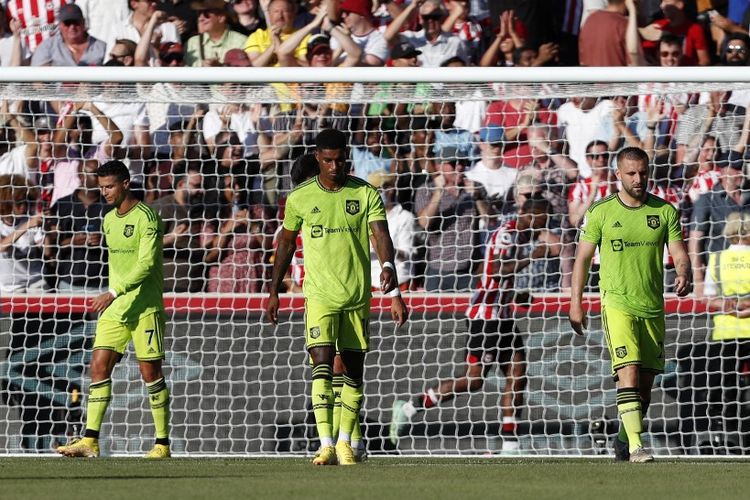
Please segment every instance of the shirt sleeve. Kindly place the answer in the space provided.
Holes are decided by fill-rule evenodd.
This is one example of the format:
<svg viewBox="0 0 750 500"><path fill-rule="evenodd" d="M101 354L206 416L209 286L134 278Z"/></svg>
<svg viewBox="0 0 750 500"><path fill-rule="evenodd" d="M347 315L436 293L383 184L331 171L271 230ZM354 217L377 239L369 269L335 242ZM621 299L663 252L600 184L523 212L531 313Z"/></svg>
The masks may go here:
<svg viewBox="0 0 750 500"><path fill-rule="evenodd" d="M682 241L682 232L678 212L672 205L669 205L667 213L668 235L667 242Z"/></svg>
<svg viewBox="0 0 750 500"><path fill-rule="evenodd" d="M259 53L263 52L262 44L260 40L261 32L263 30L257 30L249 35L244 45L243 50L249 53Z"/></svg>
<svg viewBox="0 0 750 500"><path fill-rule="evenodd" d="M299 231L303 224L303 220L295 206L295 198L292 193L288 198L285 207L285 212L283 224L284 228L290 231Z"/></svg>
<svg viewBox="0 0 750 500"><path fill-rule="evenodd" d="M52 62L51 51L51 43L52 37L46 40L36 48L33 54L30 62L31 66L41 66L48 65Z"/></svg>
<svg viewBox="0 0 750 500"><path fill-rule="evenodd" d="M601 233L602 223L600 214L603 210L592 210L592 206L585 214L581 223L580 230L580 241L585 241L597 245L601 242Z"/></svg>
<svg viewBox="0 0 750 500"><path fill-rule="evenodd" d="M378 191L373 188L368 186L367 189L367 195L368 209L367 220L368 224L377 221L386 220L386 215L382 199Z"/></svg>
<svg viewBox="0 0 750 500"><path fill-rule="evenodd" d="M151 273L158 259L157 256L163 252L162 243L163 227L161 219L157 218L152 221L144 219L144 223L138 225L142 228L139 233L138 259L133 269L123 279L117 286L113 286L118 295L124 294L138 287Z"/></svg>

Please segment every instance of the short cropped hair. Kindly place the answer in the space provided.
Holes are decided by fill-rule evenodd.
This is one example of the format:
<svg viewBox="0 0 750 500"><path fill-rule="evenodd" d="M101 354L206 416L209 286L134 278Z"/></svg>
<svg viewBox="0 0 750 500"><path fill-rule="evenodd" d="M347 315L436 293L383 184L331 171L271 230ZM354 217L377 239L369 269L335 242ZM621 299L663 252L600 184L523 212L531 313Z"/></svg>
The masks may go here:
<svg viewBox="0 0 750 500"><path fill-rule="evenodd" d="M345 149L347 144L347 135L340 131L333 129L324 129L316 136L316 150L338 150Z"/></svg>
<svg viewBox="0 0 750 500"><path fill-rule="evenodd" d="M636 147L626 147L621 150L617 155L616 160L619 169L622 164L622 161L626 159L629 160L638 161L648 167L650 162L649 158L647 154L643 149Z"/></svg>
<svg viewBox="0 0 750 500"><path fill-rule="evenodd" d="M536 194L527 199L523 204L522 209L524 213L529 213L533 212L540 213L550 213L551 209L550 202L539 193Z"/></svg>
<svg viewBox="0 0 750 500"><path fill-rule="evenodd" d="M297 158L293 164L290 171L290 175L293 186L296 186L308 179L319 174L319 165L313 153L308 153Z"/></svg>
<svg viewBox="0 0 750 500"><path fill-rule="evenodd" d="M107 177L112 176L116 178L118 182L123 182L130 179L130 174L128 168L122 161L116 160L112 160L101 165L97 170L96 175L99 177Z"/></svg>

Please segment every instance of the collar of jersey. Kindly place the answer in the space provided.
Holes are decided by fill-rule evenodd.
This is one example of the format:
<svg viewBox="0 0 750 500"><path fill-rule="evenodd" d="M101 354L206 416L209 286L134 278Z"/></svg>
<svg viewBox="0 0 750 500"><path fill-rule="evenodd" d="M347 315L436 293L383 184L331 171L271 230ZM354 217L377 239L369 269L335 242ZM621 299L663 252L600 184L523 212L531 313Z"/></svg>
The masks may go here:
<svg viewBox="0 0 750 500"><path fill-rule="evenodd" d="M629 210L637 210L646 206L649 198L652 194L648 193L646 198L640 206L636 207L631 207L625 204L616 192L614 195L617 199L621 206Z"/></svg>
<svg viewBox="0 0 750 500"><path fill-rule="evenodd" d="M347 175L347 179L345 182L339 189L333 190L328 189L322 185L320 181L318 176L316 176L316 182L320 189L326 192L331 193L336 193L342 191L345 186L348 181L348 177Z"/></svg>
<svg viewBox="0 0 750 500"><path fill-rule="evenodd" d="M123 214L119 214L116 207L114 209L116 216L121 218L126 216L132 211L141 203L143 202L139 201L125 213Z"/></svg>

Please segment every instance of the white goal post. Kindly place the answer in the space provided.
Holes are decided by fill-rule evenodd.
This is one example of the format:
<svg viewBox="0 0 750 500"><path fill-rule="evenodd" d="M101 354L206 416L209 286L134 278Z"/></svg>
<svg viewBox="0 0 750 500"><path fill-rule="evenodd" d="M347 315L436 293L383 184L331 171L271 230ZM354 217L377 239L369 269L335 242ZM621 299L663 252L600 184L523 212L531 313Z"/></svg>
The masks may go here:
<svg viewBox="0 0 750 500"><path fill-rule="evenodd" d="M388 300L374 290L361 422L368 452L373 455L478 455L503 451L501 396L506 380L502 366L488 364L481 388L446 399L414 416L395 442L389 436L394 401L418 401L440 382L465 373L469 333L466 316L484 261L488 237L516 216L521 195L542 196L550 202L550 251L515 277L516 302L509 305L526 354L524 380L514 407L519 455L608 455L617 426L615 395L595 281L585 294L592 318L586 337L575 337L567 321L569 276L577 222L569 207L581 211L599 196L591 188L588 144L598 140L611 159L623 145L642 145L653 159L653 188L681 211L686 239L690 230L702 230L698 261L725 247L718 216L696 222L698 199L721 182L722 171L731 161L748 175L743 159L748 126L745 109L750 102L750 68L200 68L19 67L0 71L0 316L0 454L43 453L82 430L96 316L88 311L87 301L106 285L106 250L99 235L102 214L84 204L78 193L95 191L85 177L111 157L126 161L140 196L159 209L165 222L165 306L168 314L166 372L171 394L171 438L173 454L193 456L308 455L318 448L309 395L311 374L304 346L303 301L300 290L302 259L292 265L278 327L262 318L274 247L294 160L313 151L316 132L330 126L348 133L353 172L386 191L412 216L399 267L408 275L403 294L412 314L400 331L392 325ZM702 296L679 299L669 292L671 263L665 260L666 308L665 373L657 378L645 423L645 440L657 455L750 454L750 338L724 342L735 348L717 351L711 312ZM102 429L102 454L141 455L151 444L154 429L133 350L114 368L112 401ZM462 174L463 212L449 203L423 226L417 219L433 177L445 161ZM42 215L39 225L5 240L36 214ZM493 165L484 177L471 171L481 162ZM603 195L617 190L615 180L599 187ZM723 106L707 119L713 98ZM431 276L441 278L436 291L428 283ZM461 285L457 275L468 275L473 282Z"/></svg>

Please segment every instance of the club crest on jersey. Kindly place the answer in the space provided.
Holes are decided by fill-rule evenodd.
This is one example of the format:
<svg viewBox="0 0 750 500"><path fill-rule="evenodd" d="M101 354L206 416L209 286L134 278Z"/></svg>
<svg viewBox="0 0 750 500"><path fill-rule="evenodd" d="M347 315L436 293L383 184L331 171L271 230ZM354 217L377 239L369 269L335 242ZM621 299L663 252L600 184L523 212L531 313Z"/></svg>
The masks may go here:
<svg viewBox="0 0 750 500"><path fill-rule="evenodd" d="M321 333L320 328L319 326L315 326L310 328L310 336L312 339L316 339L321 336L320 335Z"/></svg>
<svg viewBox="0 0 750 500"><path fill-rule="evenodd" d="M658 215L647 215L646 217L647 225L652 229L656 229L660 227L660 219Z"/></svg>
<svg viewBox="0 0 750 500"><path fill-rule="evenodd" d="M612 251L615 252L622 252L624 248L623 240L621 239L614 239L616 240L611 240Z"/></svg>
<svg viewBox="0 0 750 500"><path fill-rule="evenodd" d="M128 238L132 236L134 233L134 225L129 224L124 226L123 235Z"/></svg>
<svg viewBox="0 0 750 500"><path fill-rule="evenodd" d="M621 359L626 357L627 355L627 347L625 346L620 346L615 349L615 353L617 357Z"/></svg>
<svg viewBox="0 0 750 500"><path fill-rule="evenodd" d="M360 204L359 200L346 200L346 212L351 215L356 215L360 210Z"/></svg>
<svg viewBox="0 0 750 500"><path fill-rule="evenodd" d="M312 225L311 228L310 235L311 233L311 238L318 238L322 237L324 233L322 225Z"/></svg>

